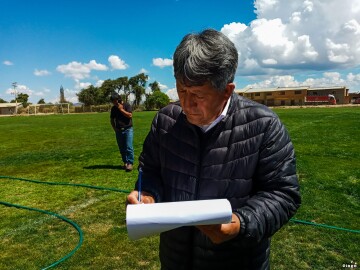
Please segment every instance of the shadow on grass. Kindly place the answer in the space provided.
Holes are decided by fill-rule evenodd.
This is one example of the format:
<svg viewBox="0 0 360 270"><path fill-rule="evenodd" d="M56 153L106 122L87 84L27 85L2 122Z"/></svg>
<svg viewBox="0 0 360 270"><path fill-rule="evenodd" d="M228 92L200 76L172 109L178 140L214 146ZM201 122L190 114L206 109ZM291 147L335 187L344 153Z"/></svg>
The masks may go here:
<svg viewBox="0 0 360 270"><path fill-rule="evenodd" d="M82 168L87 169L114 169L119 170L119 169L123 170L124 168L122 166L118 165L93 165L91 166L85 166Z"/></svg>

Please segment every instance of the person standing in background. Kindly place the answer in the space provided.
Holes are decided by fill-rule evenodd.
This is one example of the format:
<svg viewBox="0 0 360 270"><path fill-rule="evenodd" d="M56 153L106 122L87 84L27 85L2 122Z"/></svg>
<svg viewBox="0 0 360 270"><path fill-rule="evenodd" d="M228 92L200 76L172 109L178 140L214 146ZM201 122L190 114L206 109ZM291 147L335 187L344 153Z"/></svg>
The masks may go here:
<svg viewBox="0 0 360 270"><path fill-rule="evenodd" d="M113 93L110 98L113 104L110 115L110 122L113 129L116 135L116 139L121 156L123 163L124 163L123 168L127 171L131 171L133 168L134 157L133 142L133 134L132 113L132 109L130 104L123 102L121 97L117 93Z"/></svg>

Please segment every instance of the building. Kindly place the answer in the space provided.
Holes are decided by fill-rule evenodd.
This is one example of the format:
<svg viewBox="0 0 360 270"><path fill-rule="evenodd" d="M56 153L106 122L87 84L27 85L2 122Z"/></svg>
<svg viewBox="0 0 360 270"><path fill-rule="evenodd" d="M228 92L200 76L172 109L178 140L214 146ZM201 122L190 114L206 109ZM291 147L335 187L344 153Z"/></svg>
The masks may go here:
<svg viewBox="0 0 360 270"><path fill-rule="evenodd" d="M243 96L262 104L269 106L297 106L308 105L331 104L347 104L350 102L349 95L349 89L345 86L323 87L319 87L302 86L298 87L288 87L266 88L261 88L257 89L249 88L245 89L235 90L236 93Z"/></svg>
<svg viewBox="0 0 360 270"><path fill-rule="evenodd" d="M360 92L355 92L357 93L349 93L349 97L350 103L355 104L360 104Z"/></svg>
<svg viewBox="0 0 360 270"><path fill-rule="evenodd" d="M0 103L0 115L11 115L16 114L17 110L20 108L22 108L22 103Z"/></svg>

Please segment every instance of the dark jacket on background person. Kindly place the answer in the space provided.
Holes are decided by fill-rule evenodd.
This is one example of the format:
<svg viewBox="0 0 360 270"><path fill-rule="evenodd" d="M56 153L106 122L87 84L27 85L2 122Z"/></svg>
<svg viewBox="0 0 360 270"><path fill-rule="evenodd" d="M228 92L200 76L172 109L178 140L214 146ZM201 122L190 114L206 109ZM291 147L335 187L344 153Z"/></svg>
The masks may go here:
<svg viewBox="0 0 360 270"><path fill-rule="evenodd" d="M296 170L294 149L287 132L274 112L262 105L233 94L227 115L214 127L205 134L196 126L189 124L178 103L171 104L159 111L153 121L150 132L146 138L140 158L140 164L143 170L142 190L151 193L157 202L168 202L225 198L229 200L233 211L239 217L241 226L239 235L235 238L220 244L214 244L195 227L183 227L160 234L160 257L162 269L207 270L234 269L234 264L239 266L235 269L269 269L270 237L292 217L300 205L300 196Z"/></svg>
<svg viewBox="0 0 360 270"><path fill-rule="evenodd" d="M112 106L110 114L110 118L115 119L113 120L116 128L120 130L122 129L126 129L130 127L132 127L132 118L129 118L123 115L119 110L117 106ZM124 110L131 113L132 111L131 105L127 103L124 103L123 106L124 106Z"/></svg>

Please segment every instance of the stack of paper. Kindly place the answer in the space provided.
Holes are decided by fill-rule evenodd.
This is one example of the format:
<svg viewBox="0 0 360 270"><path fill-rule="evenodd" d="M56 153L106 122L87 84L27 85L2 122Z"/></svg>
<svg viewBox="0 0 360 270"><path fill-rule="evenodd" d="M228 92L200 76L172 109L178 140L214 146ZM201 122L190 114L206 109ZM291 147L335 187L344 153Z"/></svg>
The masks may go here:
<svg viewBox="0 0 360 270"><path fill-rule="evenodd" d="M232 212L231 206L228 200L224 199L216 199L210 200L187 201L149 204L138 204L128 205L126 211L126 220L128 235L131 240L135 240L173 229L183 226L219 224L227 223L231 222Z"/></svg>

